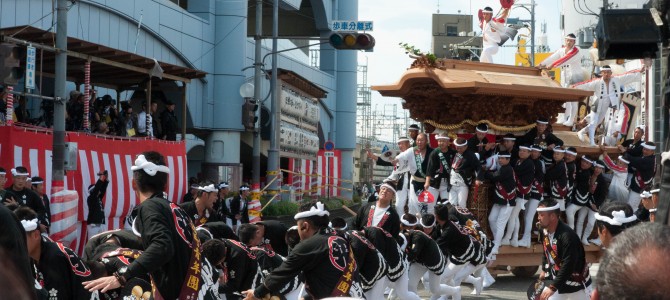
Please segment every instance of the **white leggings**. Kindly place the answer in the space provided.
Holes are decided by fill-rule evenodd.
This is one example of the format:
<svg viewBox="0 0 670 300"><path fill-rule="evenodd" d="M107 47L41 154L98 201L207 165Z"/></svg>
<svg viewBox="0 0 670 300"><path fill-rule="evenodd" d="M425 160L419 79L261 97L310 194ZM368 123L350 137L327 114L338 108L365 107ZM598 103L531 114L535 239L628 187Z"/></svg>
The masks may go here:
<svg viewBox="0 0 670 300"><path fill-rule="evenodd" d="M372 288L364 293L366 297L366 299L382 299L384 298L384 294L385 288L387 285L388 280L386 277L382 277L374 284Z"/></svg>
<svg viewBox="0 0 670 300"><path fill-rule="evenodd" d="M411 263L409 271L409 285L408 289L410 292L417 293L418 283L424 273L428 272L429 284L429 289L433 296L449 295L448 296L455 294L458 290L457 288L444 284L440 284L440 275L438 275L433 272L428 270L428 268L421 264L417 263ZM376 299L374 298L367 298L370 299Z"/></svg>
<svg viewBox="0 0 670 300"><path fill-rule="evenodd" d="M494 247L491 254L496 254L500 246L508 220L512 212L513 208L508 204L507 205L493 204L490 213L488 220L492 231L494 236Z"/></svg>
<svg viewBox="0 0 670 300"><path fill-rule="evenodd" d="M480 62L487 63L493 63L493 55L497 54L499 47L497 44L491 44L487 45L484 45L484 47L481 53L480 58Z"/></svg>
<svg viewBox="0 0 670 300"><path fill-rule="evenodd" d="M389 286L391 286L399 299L408 300L421 300L421 298L415 293L408 291L409 281L409 271L405 270L400 278L399 278L394 282L390 282Z"/></svg>
<svg viewBox="0 0 670 300"><path fill-rule="evenodd" d="M583 241L587 241L594 227L595 221L595 212L590 209L585 207L585 209L580 209L577 216L576 229L577 234ZM582 234L582 230L584 223L585 218L587 221L587 223Z"/></svg>
<svg viewBox="0 0 670 300"><path fill-rule="evenodd" d="M462 184L458 185L453 185L449 193L449 201L452 205L461 207L466 208L467 206L467 202L469 190L469 186Z"/></svg>
<svg viewBox="0 0 670 300"><path fill-rule="evenodd" d="M505 234L503 238L504 240L508 240L512 239L517 240L519 237L519 215L521 210L525 208L524 206L527 200L519 198L515 198L516 204L512 210L511 214L508 220L506 229Z"/></svg>
<svg viewBox="0 0 670 300"><path fill-rule="evenodd" d="M531 231L534 226L533 222L536 211L537 208L539 204L539 200L534 199L530 199L526 204L526 206L524 218L524 230L522 239L530 239L531 235Z"/></svg>

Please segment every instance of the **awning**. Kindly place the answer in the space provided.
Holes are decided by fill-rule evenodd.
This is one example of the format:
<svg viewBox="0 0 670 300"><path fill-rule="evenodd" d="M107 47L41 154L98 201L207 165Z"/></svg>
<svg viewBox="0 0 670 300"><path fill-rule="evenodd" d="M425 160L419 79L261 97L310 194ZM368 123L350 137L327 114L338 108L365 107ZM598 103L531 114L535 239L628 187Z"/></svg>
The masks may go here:
<svg viewBox="0 0 670 300"><path fill-rule="evenodd" d="M441 60L436 67L417 66L407 70L396 84L373 86L372 88L384 96L404 98L403 108L408 109L411 117L420 121L432 121L443 126L455 126L466 121L474 123L486 120L497 125L510 126L526 126L534 124L537 116L553 117L561 111L563 102L580 101L593 94L592 92L562 87L552 79L541 75L541 70L534 68L520 67L455 60Z"/></svg>
<svg viewBox="0 0 670 300"><path fill-rule="evenodd" d="M118 89L124 89L141 83L148 78L149 72L155 63L153 59L135 54L71 37L68 37L68 61L67 76L69 81L78 82L84 82L84 65L86 61L91 61L91 83L96 86L108 87ZM21 26L0 29L0 37L6 42L25 41L34 45L43 46L47 49L54 49L55 33L32 27ZM202 71L166 63L158 61L164 72L161 80L170 81L181 81L187 83L192 79L205 77L206 73ZM38 48L36 60L36 69L38 76L41 69L44 76L52 77L55 72L55 51L43 51L43 56ZM154 77L154 81L160 80Z"/></svg>

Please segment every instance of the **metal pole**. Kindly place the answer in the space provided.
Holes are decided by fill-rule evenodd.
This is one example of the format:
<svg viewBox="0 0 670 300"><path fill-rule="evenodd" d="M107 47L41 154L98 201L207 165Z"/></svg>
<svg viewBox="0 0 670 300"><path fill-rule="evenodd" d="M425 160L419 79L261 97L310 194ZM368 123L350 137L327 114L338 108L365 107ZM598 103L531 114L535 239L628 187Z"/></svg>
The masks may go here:
<svg viewBox="0 0 670 300"><path fill-rule="evenodd" d="M257 105L260 105L261 89L261 78L262 74L261 65L262 45L261 41L262 33L262 20L263 0L256 0L255 34L254 38L255 42L254 76L254 100ZM252 184L260 184L260 162L261 158L260 123L261 123L260 116L260 107L255 113L259 120L254 124L253 141L252 164Z"/></svg>
<svg viewBox="0 0 670 300"><path fill-rule="evenodd" d="M186 139L187 116L187 87L186 82L182 82L183 85L181 90L182 104L182 128L181 132L182 134L181 141L185 141ZM156 137L160 139L162 137Z"/></svg>
<svg viewBox="0 0 670 300"><path fill-rule="evenodd" d="M68 0L57 0L57 15L56 46L57 50L55 60L55 96L60 99L54 102L53 148L52 167L52 192L60 190L64 185L65 136L65 106L66 92L67 54L67 16L68 12L67 8Z"/></svg>
<svg viewBox="0 0 670 300"><path fill-rule="evenodd" d="M151 75L149 75L149 79L146 85L145 109L145 136L149 137L149 129L152 125L150 119L150 113L152 89L152 79Z"/></svg>
<svg viewBox="0 0 670 300"><path fill-rule="evenodd" d="M535 66L535 50L536 52L535 45L535 0L532 0L531 3L531 57L530 61L531 63L531 67Z"/></svg>
<svg viewBox="0 0 670 300"><path fill-rule="evenodd" d="M279 150L280 128L281 121L279 94L279 90L277 82L277 60L278 38L278 20L279 0L273 0L273 27L272 31L273 38L272 53L272 64L271 89L272 90L271 97L272 133L271 138L271 145L268 154L268 180L270 179L271 175L280 176L279 169L280 165ZM271 191L278 191L278 180L275 180L269 189Z"/></svg>

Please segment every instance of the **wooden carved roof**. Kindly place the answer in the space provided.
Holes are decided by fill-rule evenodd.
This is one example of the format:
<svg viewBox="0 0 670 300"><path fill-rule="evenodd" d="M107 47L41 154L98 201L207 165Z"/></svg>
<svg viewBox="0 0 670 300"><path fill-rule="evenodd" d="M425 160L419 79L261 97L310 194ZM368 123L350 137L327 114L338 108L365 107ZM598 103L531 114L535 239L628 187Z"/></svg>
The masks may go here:
<svg viewBox="0 0 670 300"><path fill-rule="evenodd" d="M540 69L454 60L440 60L429 66L418 59L411 68L404 72L397 84L372 86L372 89L387 97L399 97L404 99L403 108L408 109L412 118L423 122L428 121L441 125L436 127L460 126L466 123L476 123L482 121L501 126L515 127L532 126L538 116L551 118L563 110L562 106L563 102L580 101L593 94L591 92L561 87L557 82L541 74Z"/></svg>

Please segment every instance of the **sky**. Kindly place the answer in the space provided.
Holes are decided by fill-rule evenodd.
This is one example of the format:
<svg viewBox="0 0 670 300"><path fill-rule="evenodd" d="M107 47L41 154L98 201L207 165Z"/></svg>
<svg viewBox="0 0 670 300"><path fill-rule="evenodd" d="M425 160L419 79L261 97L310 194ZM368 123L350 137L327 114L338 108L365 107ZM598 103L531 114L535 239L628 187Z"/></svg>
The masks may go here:
<svg viewBox="0 0 670 300"><path fill-rule="evenodd" d="M500 8L499 0L423 0L403 1L397 0L359 0L359 20L364 21L371 20L375 23L372 34L375 38L376 44L373 52L359 52L359 65L368 64L368 85L383 85L396 83L403 72L411 65L412 61L398 45L401 42L410 44L426 52L430 52L432 36L432 14L437 13L438 3L440 13L449 14L458 14L459 9L462 14L475 14L474 24L478 22L476 15L479 9L490 5L496 13ZM559 27L560 11L561 5L560 0L536 0L536 35L540 35L540 25L543 21L547 23L547 31L549 48L553 51L561 46L562 34ZM399 98L382 97L378 92L372 91L372 109L376 106L380 108L385 104L398 104L399 115L402 111ZM502 48L494 58L496 63L513 64L516 48ZM512 9L510 17L515 18L530 19L530 13L522 8ZM388 131L381 133L380 139L391 140L392 133ZM529 4L531 0L517 0L517 3L524 3ZM474 31L480 34L481 30L477 27Z"/></svg>

